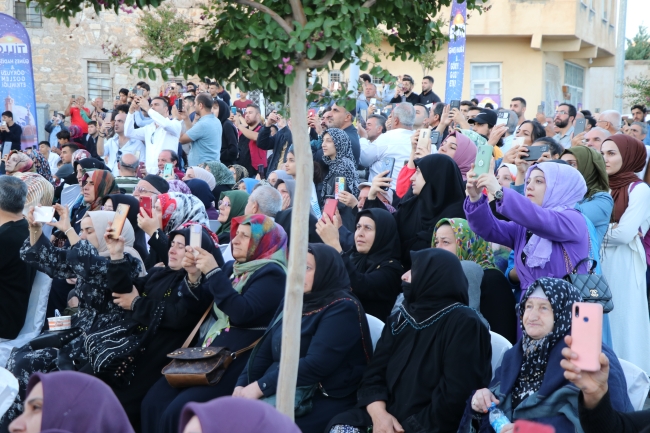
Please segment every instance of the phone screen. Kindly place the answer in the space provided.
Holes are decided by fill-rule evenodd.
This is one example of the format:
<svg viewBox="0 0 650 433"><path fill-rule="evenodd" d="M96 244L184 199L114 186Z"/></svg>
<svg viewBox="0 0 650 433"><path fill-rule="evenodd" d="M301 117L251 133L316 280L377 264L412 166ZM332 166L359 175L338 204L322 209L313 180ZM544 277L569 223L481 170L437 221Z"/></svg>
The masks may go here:
<svg viewBox="0 0 650 433"><path fill-rule="evenodd" d="M196 247L200 248L201 246L202 228L200 224L192 224L190 227L190 246L194 248ZM193 255L197 256L199 252L195 250Z"/></svg>
<svg viewBox="0 0 650 433"><path fill-rule="evenodd" d="M237 107L233 106L232 108L231 106L231 113L234 115L238 114L237 113Z"/></svg>
<svg viewBox="0 0 650 433"><path fill-rule="evenodd" d="M174 172L173 169L173 163L166 163L164 167L163 177L166 178L170 178L172 177Z"/></svg>

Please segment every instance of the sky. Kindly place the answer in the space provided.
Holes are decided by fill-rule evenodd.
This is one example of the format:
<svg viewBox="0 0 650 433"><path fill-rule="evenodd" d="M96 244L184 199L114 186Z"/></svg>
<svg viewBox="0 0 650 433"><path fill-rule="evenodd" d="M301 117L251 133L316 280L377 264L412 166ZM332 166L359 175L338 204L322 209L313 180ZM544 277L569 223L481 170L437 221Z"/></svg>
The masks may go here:
<svg viewBox="0 0 650 433"><path fill-rule="evenodd" d="M637 32L640 25L643 25L650 28L650 0L627 0L626 29L626 39L632 39Z"/></svg>

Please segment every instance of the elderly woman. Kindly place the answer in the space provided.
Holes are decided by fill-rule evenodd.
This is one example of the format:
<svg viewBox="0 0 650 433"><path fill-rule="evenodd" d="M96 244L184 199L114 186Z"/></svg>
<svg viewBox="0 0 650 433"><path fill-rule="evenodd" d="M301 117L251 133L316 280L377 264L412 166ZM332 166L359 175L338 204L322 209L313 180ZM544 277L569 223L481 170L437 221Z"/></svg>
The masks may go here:
<svg viewBox="0 0 650 433"><path fill-rule="evenodd" d="M556 433L572 433L582 430L578 417L578 398L579 390L568 382L560 365L563 349L567 346L562 339L571 332L571 313L573 304L582 301L576 287L563 280L551 278L541 278L529 287L520 302L518 312L524 336L516 345L506 352L489 388L478 389L468 403L459 432L469 432L472 422L479 432L491 432L488 416L488 409L493 401L512 423L519 418L554 426ZM613 403L616 409L624 411L634 410L627 395L625 378L621 366L611 349L604 345L603 350L611 361L611 374L609 384ZM507 424L500 433L512 433L515 424Z"/></svg>
<svg viewBox="0 0 650 433"><path fill-rule="evenodd" d="M224 164L218 161L209 161L199 165L199 167L203 168L214 176L216 186L212 190L212 192L215 197L219 197L222 191L231 190L235 183L231 172Z"/></svg>
<svg viewBox="0 0 650 433"><path fill-rule="evenodd" d="M18 151L11 151L7 156L4 165L4 170L7 175L12 175L15 173L22 173L30 171L33 169L33 160L26 154L22 152Z"/></svg>

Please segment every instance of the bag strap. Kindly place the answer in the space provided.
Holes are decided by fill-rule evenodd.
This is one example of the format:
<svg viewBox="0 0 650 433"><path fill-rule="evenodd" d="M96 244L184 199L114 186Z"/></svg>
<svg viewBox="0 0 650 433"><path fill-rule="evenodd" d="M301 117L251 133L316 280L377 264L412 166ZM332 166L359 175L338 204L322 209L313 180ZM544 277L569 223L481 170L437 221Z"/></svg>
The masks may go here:
<svg viewBox="0 0 650 433"><path fill-rule="evenodd" d="M233 353L231 356L232 356L233 360L243 353L254 348L262 339L262 337L261 337L255 341L250 345Z"/></svg>
<svg viewBox="0 0 650 433"><path fill-rule="evenodd" d="M212 302L205 312L188 337L185 341L181 348L187 348L193 339L203 323L212 308Z"/></svg>

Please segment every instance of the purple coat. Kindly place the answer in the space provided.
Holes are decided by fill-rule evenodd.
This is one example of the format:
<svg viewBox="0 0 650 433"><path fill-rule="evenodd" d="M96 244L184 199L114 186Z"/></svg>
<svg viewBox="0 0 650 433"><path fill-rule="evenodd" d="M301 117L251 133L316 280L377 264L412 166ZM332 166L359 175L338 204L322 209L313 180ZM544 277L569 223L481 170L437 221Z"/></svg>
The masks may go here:
<svg viewBox="0 0 650 433"><path fill-rule="evenodd" d="M529 199L506 187L502 201L497 203L496 210L511 221L509 222L498 220L492 213L486 196L482 196L475 204L467 197L464 204L467 220L471 229L485 240L512 248L515 252L515 267L520 280L523 295L528 287L536 280L542 277L562 278L568 273L562 249L563 246L568 255L572 266L588 256L588 230L584 218L579 211L572 209L557 211L544 208L533 203ZM540 237L552 241L552 252L549 260L544 267L529 267L522 262L521 254L527 242L526 237L527 230ZM587 273L587 264L583 264L579 269L579 273Z"/></svg>

